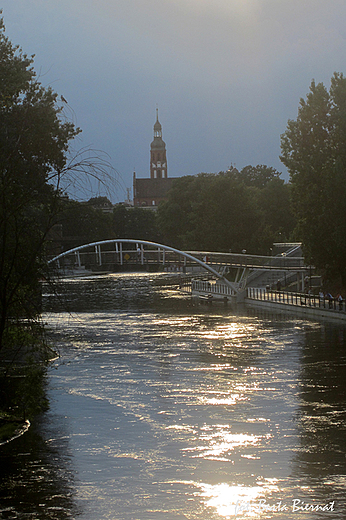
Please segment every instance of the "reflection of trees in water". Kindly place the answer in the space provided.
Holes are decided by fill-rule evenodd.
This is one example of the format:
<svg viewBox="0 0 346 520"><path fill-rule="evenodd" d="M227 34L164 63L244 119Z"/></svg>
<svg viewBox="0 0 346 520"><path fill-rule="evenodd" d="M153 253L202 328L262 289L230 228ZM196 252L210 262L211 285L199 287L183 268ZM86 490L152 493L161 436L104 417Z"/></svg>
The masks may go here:
<svg viewBox="0 0 346 520"><path fill-rule="evenodd" d="M293 466L293 476L304 480L306 485L313 482L316 486L320 485L321 493L326 496L326 500L333 500L338 496L342 497L345 505L346 469L346 457L345 453L346 435L346 328L339 325L326 324L312 328L307 328L301 361L301 403L298 413L298 427L300 432L301 446L295 458Z"/></svg>
<svg viewBox="0 0 346 520"><path fill-rule="evenodd" d="M46 414L43 416L44 430L40 432L42 425L32 426L26 434L14 441L0 448L0 465L1 469L0 486L0 518L30 518L38 520L62 520L74 518L79 514L72 495L73 479L69 454L68 439L60 420ZM58 424L58 431L55 430ZM54 431L50 429L51 425Z"/></svg>

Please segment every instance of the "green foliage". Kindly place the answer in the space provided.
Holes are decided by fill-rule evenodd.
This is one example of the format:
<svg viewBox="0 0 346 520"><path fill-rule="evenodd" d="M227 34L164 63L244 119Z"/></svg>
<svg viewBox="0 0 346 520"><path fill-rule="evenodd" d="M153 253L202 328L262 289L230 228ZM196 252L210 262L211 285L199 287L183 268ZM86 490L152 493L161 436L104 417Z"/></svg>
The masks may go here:
<svg viewBox="0 0 346 520"><path fill-rule="evenodd" d="M53 225L59 202L59 182L67 160L68 142L81 131L73 125L60 119L61 109L56 103L57 95L50 88L44 89L37 79L32 66L34 57L28 58L18 46L13 46L6 36L3 21L0 18L0 313L0 349L4 346L3 341L8 326L14 319L25 318L34 319L40 308L36 305L39 289L39 282L44 266L44 248L48 232Z"/></svg>
<svg viewBox="0 0 346 520"><path fill-rule="evenodd" d="M275 179L280 179L280 172L273 168L265 165L261 165L253 166L249 165L245 167L238 173L235 169L231 170L236 172L235 177L240 181L244 182L245 185L249 186L253 186L261 189L266 187L269 182Z"/></svg>
<svg viewBox="0 0 346 520"><path fill-rule="evenodd" d="M160 236L158 230L156 213L150 210L136 207L128 207L119 204L110 211L112 205L106 197L97 197L89 200L87 203L66 199L60 201L61 210L57 221L61 225L62 237L62 243L65 250L95 241L104 240L115 238L130 238L154 241L160 241Z"/></svg>
<svg viewBox="0 0 346 520"><path fill-rule="evenodd" d="M118 205L113 209L112 222L112 227L115 238L126 238L139 239L153 241L160 241L160 237L157 226L157 218L156 213L150 210L137 207L128 208L123 205Z"/></svg>
<svg viewBox="0 0 346 520"><path fill-rule="evenodd" d="M12 407L19 411L18 413L24 420L48 409L48 402L45 390L45 377L46 375L45 366L39 365L35 360L30 363L26 363L22 369L17 371L15 390L15 396L12 402Z"/></svg>
<svg viewBox="0 0 346 520"><path fill-rule="evenodd" d="M115 238L112 228L112 213L105 213L100 209L92 204L83 202L79 202L72 200L63 200L61 203L61 209L58 220L62 227L62 235L64 250L68 249L91 242L106 239Z"/></svg>
<svg viewBox="0 0 346 520"><path fill-rule="evenodd" d="M176 179L168 195L168 200L160 204L158 210L158 215L159 227L164 237L165 242L171 246L183 249L195 249L195 240L194 235L197 209L196 205L206 181L206 174L201 174L196 177L189 176Z"/></svg>
<svg viewBox="0 0 346 520"><path fill-rule="evenodd" d="M108 210L112 209L112 204L108 198L104 196L97 196L99 197L94 197L88 200L87 204L95 208Z"/></svg>
<svg viewBox="0 0 346 520"><path fill-rule="evenodd" d="M266 184L257 194L257 202L260 209L263 224L268 231L268 236L269 242L280 241L285 241L289 240L296 225L296 221L291 208L291 184L285 184L283 180L275 177Z"/></svg>
<svg viewBox="0 0 346 520"><path fill-rule="evenodd" d="M346 116L346 80L341 73L334 73L329 92L322 83L316 84L312 81L306 100L300 99L297 119L288 121L287 130L281 137L282 161L287 167L291 177L293 205L298 219L298 228L308 261L324 271L329 278L341 277L346 287L346 265L345 261L346 249Z"/></svg>
<svg viewBox="0 0 346 520"><path fill-rule="evenodd" d="M0 443L5 442L9 440L15 436L16 432L21 425L22 425L22 421L13 421L12 417L7 419L0 419Z"/></svg>
<svg viewBox="0 0 346 520"><path fill-rule="evenodd" d="M46 343L43 328L40 324L32 322L13 323L6 328L3 340L4 347L0 352L0 380L1 414L8 414L9 418L26 419L47 408L47 400L45 394L45 367L49 361L55 354Z"/></svg>
<svg viewBox="0 0 346 520"><path fill-rule="evenodd" d="M218 174L200 174L196 176L184 177L176 180L169 194L168 200L160 205L158 211L159 226L165 242L182 249L213 251L239 251L245 249L254 253L267 253L274 239L287 239L294 226L294 221L289 208L289 188L278 176L276 170L264 166L248 167L240 173L234 168Z"/></svg>

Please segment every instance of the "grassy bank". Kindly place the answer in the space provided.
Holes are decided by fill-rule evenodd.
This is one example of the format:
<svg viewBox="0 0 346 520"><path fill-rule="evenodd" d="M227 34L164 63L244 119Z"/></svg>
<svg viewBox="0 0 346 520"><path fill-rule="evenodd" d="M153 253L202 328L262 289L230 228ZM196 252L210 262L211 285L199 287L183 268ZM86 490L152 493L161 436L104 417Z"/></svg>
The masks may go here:
<svg viewBox="0 0 346 520"><path fill-rule="evenodd" d="M0 443L5 442L17 435L19 430L24 429L27 421L48 408L48 400L46 394L46 377L47 365L52 358L56 357L56 353L49 347L45 339L43 327L36 322L23 322L12 325L6 336L6 342L0 352Z"/></svg>
<svg viewBox="0 0 346 520"><path fill-rule="evenodd" d="M29 421L22 421L24 420L3 412L0 412L0 445L10 441L26 431L30 425Z"/></svg>

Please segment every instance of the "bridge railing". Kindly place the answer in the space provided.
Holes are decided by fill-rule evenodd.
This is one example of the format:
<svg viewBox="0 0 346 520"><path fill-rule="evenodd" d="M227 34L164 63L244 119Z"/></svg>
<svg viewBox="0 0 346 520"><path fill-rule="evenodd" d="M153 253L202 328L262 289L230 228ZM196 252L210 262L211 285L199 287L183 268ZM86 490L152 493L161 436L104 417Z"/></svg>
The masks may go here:
<svg viewBox="0 0 346 520"><path fill-rule="evenodd" d="M83 265L87 267L91 267L99 265L104 267L116 264L126 265L127 264L139 264L143 265L152 264L159 264L181 266L188 263L180 254L173 252L168 252L158 248L155 249L143 248L139 251L132 247L122 247L117 250L108 246L108 248L103 246L102 250L96 250L92 248L71 253L59 260L60 267L76 267Z"/></svg>
<svg viewBox="0 0 346 520"><path fill-rule="evenodd" d="M192 255L206 261L211 264L223 265L235 268L244 268L273 270L278 269L291 270L304 267L304 258L280 254L276 256L260 255L252 255L244 253L232 253L212 252L190 251L188 252Z"/></svg>
<svg viewBox="0 0 346 520"><path fill-rule="evenodd" d="M247 290L247 297L250 299L273 302L296 306L302 306L320 308L346 312L346 303L344 299L330 298L321 297L317 295L311 295L304 293L268 290L263 288L257 288L249 287Z"/></svg>

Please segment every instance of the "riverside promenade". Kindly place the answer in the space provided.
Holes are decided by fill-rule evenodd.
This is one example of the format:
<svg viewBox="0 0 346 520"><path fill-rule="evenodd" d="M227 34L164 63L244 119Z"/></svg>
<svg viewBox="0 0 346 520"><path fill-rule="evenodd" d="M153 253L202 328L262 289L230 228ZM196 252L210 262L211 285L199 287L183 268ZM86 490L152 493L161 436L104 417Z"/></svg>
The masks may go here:
<svg viewBox="0 0 346 520"><path fill-rule="evenodd" d="M268 290L263 288L256 288L248 287L245 299L245 304L256 307L260 307L285 312L291 312L297 315L312 318L324 318L340 320L346 322L346 300L337 301L335 298L331 299L322 298L317 295L311 295L304 293L277 291Z"/></svg>
<svg viewBox="0 0 346 520"><path fill-rule="evenodd" d="M310 295L306 293L269 290L266 288L260 288L250 287L246 288L239 299L232 289L218 281L207 280L198 280L186 281L180 284L179 289L190 294L202 303L207 303L211 305L214 303L230 303L234 305L238 303L242 303L249 306L274 310L280 312L287 312L313 319L334 319L346 322L346 301L342 300L321 298L317 295Z"/></svg>

